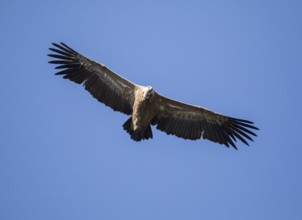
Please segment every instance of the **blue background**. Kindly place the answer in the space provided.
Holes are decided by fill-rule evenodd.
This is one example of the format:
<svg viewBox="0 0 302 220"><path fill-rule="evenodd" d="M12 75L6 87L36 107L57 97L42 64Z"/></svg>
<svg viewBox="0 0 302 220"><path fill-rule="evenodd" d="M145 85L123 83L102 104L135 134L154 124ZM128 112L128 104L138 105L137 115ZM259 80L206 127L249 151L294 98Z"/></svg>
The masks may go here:
<svg viewBox="0 0 302 220"><path fill-rule="evenodd" d="M53 219L151 219L246 219L302 219L301 105L302 40L302 1L279 0L228 1L224 0L200 1L38 1L0 1L1 50L0 101L0 220L19 219L42 220ZM121 126L128 117L111 110L95 100L80 86L54 75L53 66L48 64L47 52L52 42L64 42L89 57L99 61L130 80L142 85L151 85L159 92L169 97L189 103L203 106L226 115L255 121L260 130L257 137L250 147L238 142L239 151L206 141L185 141L153 129L154 139L138 143L132 141Z"/></svg>

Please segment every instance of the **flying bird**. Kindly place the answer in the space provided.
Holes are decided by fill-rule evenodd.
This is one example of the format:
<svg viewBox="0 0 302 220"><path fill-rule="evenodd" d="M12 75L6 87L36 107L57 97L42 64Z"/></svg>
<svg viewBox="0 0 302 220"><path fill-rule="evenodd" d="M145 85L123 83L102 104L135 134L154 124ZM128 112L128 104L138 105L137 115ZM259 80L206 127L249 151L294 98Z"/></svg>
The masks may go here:
<svg viewBox="0 0 302 220"><path fill-rule="evenodd" d="M48 49L55 53L47 55L56 59L48 63L59 65L54 68L61 70L54 75L61 75L65 78L82 85L95 98L99 101L110 107L114 110L131 116L123 125L124 130L129 133L130 137L135 141L146 140L153 137L151 126L156 126L157 129L164 132L184 139L195 140L203 138L226 146L231 146L237 149L235 142L238 140L249 146L248 141L253 141L252 136L258 136L252 131L259 129L250 121L226 116L209 110L203 107L188 104L171 99L164 96L155 91L151 86L141 86L130 81L117 74L101 63L94 61L79 53L70 47L63 43L58 44L52 43L53 47Z"/></svg>

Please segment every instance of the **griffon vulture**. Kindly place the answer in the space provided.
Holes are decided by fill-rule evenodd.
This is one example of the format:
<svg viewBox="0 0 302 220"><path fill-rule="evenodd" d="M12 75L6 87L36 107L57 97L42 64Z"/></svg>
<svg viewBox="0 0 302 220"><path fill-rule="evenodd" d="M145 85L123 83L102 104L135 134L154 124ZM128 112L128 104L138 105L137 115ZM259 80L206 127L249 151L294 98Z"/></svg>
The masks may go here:
<svg viewBox="0 0 302 220"><path fill-rule="evenodd" d="M216 143L223 144L229 147L230 145L237 149L235 143L238 139L248 146L247 140L254 141L250 136L258 136L251 130L258 130L251 121L225 116L201 107L187 104L162 96L150 86L145 87L134 83L126 79L115 73L103 64L94 61L82 55L63 43L57 44L53 42L53 48L48 49L55 53L47 55L56 59L48 63L59 65L54 68L62 70L55 75L61 75L65 78L82 85L94 98L115 110L131 116L123 125L123 129L127 131L133 140L138 141L148 139L153 137L151 125L156 125L156 128L168 134L171 134L181 138L193 140L202 139L207 139Z"/></svg>

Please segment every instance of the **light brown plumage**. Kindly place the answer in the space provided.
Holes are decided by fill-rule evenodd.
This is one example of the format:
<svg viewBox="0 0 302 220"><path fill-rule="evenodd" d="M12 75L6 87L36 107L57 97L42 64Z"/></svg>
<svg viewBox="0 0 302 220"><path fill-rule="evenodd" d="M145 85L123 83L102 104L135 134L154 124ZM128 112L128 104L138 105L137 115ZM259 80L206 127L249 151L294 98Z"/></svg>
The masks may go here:
<svg viewBox="0 0 302 220"><path fill-rule="evenodd" d="M153 137L151 125L156 125L156 128L168 134L172 134L185 139L196 140L201 138L225 145L229 147L230 145L237 149L235 143L238 139L248 145L247 140L254 141L249 135L258 136L251 130L258 130L251 121L233 118L219 114L201 107L187 104L167 98L159 94L151 87L140 86L118 75L102 64L89 59L74 50L63 43L57 44L53 43L54 48L49 48L54 54L47 55L57 59L48 63L60 65L55 69L63 69L55 75L63 75L63 78L73 81L79 84L83 84L84 88L88 91L98 100L114 110L131 116L123 125L124 129L128 132L133 140L139 141Z"/></svg>

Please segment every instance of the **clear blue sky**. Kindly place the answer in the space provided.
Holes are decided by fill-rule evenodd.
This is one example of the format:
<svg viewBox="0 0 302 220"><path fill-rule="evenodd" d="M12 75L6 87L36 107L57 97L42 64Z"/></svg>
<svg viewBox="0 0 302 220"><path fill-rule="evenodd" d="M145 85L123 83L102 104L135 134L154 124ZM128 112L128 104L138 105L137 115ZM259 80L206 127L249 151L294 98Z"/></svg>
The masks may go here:
<svg viewBox="0 0 302 220"><path fill-rule="evenodd" d="M0 1L1 47L0 101L0 219L9 220L114 219L144 220L221 219L244 220L267 219L302 219L302 147L301 143L302 47L302 1L280 0L228 1L224 0L202 1L30 1ZM155 139L139 143L132 141L122 127L127 117L108 108L94 99L80 86L54 75L53 66L49 65L47 55L51 42L64 42L91 58L102 62L125 77L139 84L152 86L161 93L175 99L202 106L227 115L254 121L260 129L258 138L248 147L240 143L238 151L206 141L185 141L153 129Z"/></svg>

